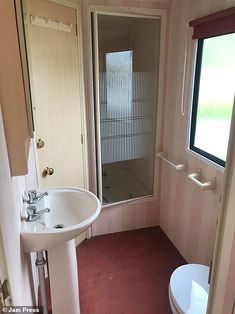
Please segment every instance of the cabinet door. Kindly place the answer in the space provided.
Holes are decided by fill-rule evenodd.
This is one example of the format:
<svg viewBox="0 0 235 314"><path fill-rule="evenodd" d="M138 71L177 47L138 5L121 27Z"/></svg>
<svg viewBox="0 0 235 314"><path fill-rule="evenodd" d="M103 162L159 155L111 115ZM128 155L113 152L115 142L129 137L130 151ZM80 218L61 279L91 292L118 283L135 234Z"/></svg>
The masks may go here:
<svg viewBox="0 0 235 314"><path fill-rule="evenodd" d="M20 13L19 9L19 0L4 0L0 2L0 36L1 40L0 51L0 99L2 108L9 160L11 172L12 176L19 175L24 175L28 172L27 163L27 156L29 145L29 140L32 133L32 125L30 122L30 116L28 116L28 108L29 86L26 84L27 80L25 75L28 71L23 68L26 63L26 58L22 49L25 43L22 43L20 47L19 38L24 30L19 28L17 22L16 12ZM19 22L23 23L20 19Z"/></svg>

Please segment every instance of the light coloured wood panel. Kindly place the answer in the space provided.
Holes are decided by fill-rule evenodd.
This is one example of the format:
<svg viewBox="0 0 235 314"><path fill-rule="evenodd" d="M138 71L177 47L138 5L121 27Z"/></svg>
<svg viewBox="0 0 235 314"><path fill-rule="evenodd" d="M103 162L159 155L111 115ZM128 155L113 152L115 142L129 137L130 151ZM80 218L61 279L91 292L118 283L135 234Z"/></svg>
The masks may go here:
<svg viewBox="0 0 235 314"><path fill-rule="evenodd" d="M92 226L92 235L94 236L98 235L118 232L143 228L155 226L159 224L158 209L158 205L156 199L152 198L146 198L141 200L133 201L127 203L117 204L108 207L104 207L95 223Z"/></svg>
<svg viewBox="0 0 235 314"><path fill-rule="evenodd" d="M71 9L66 6L59 4L50 2L50 0L24 0L23 2L24 12L32 15L35 16L43 17L49 19L53 18L55 20L60 21L64 23L71 23L76 24L76 15L75 10L71 8Z"/></svg>
<svg viewBox="0 0 235 314"><path fill-rule="evenodd" d="M205 179L209 180L215 177L217 186L215 193L200 190L194 183L189 181L185 173L177 172L167 164L162 164L161 187L160 218L160 225L187 261L209 264L212 257L214 245L217 219L219 214L220 198L222 192L223 172L188 153L186 149L189 123L190 97L192 85L191 81L193 58L193 42L191 38L192 30L188 28L188 23L191 19L223 9L235 4L235 1L210 0L204 1L188 1L181 0L173 2L172 13L167 64L167 74L165 98L164 122L163 151L167 152L172 161L181 162L188 160L189 166L188 173L201 169ZM181 116L181 106L184 54L186 43L188 48L186 71L184 102L185 116Z"/></svg>
<svg viewBox="0 0 235 314"><path fill-rule="evenodd" d="M1 284L6 280L7 280L9 284L9 281L7 267L5 253L3 242L1 231L1 228L0 231L0 280ZM2 299L0 302L0 311L1 309L1 303ZM9 301L9 299L5 300L8 301Z"/></svg>
<svg viewBox="0 0 235 314"><path fill-rule="evenodd" d="M234 268L235 262L235 232L234 234L233 244L232 246L230 259L228 271L227 281L225 291L224 299L223 304L223 308L222 313L227 313L232 312L230 313L234 314L235 306L235 272ZM233 309L233 313L232 311Z"/></svg>
<svg viewBox="0 0 235 314"><path fill-rule="evenodd" d="M36 140L41 139L45 142L45 146L37 150L38 156L38 166L39 184L44 187L49 186L73 186L84 187L83 172L83 146L81 142L82 127L81 106L79 91L78 56L77 46L76 23L76 10L47 1L35 1L25 1L24 9L27 16L27 22L26 26L30 68L31 81L33 100L33 109L35 125L35 136ZM30 15L34 15L40 17L45 17L53 21L61 21L65 24L72 24L72 28L71 32L67 32L55 29L30 24ZM42 177L42 172L45 167L52 167L55 173L51 176Z"/></svg>
<svg viewBox="0 0 235 314"><path fill-rule="evenodd" d="M230 134L228 155L227 157L225 173L225 181L223 189L223 196L221 204L221 213L219 219L219 223L215 248L213 258L213 264L211 276L211 286L209 296L208 313L219 314L230 313L234 313L235 307L235 272L234 268L235 262L235 213L234 209L235 205L235 144L235 122L234 118L235 114L235 108L234 106Z"/></svg>
<svg viewBox="0 0 235 314"><path fill-rule="evenodd" d="M22 195L25 188L25 177L23 176L12 177L10 172L9 161L3 124L1 105L0 106L0 163L1 167L0 174L0 227L5 253L6 263L10 284L13 304L22 305L33 305L30 281L30 271L26 255L22 253L20 239L20 212L22 204Z"/></svg>
<svg viewBox="0 0 235 314"><path fill-rule="evenodd" d="M30 134L28 123L26 100L23 74L20 51L18 35L15 12L15 2L12 0L4 0L0 2L0 35L1 39L0 52L0 100L2 107L7 144L11 173L13 176L26 174L28 170L27 165L27 157Z"/></svg>
<svg viewBox="0 0 235 314"><path fill-rule="evenodd" d="M151 9L162 9L166 10L170 9L171 3L171 1L164 0L154 1L149 1L143 0L145 1L139 0L89 0L87 1L89 5L102 6L122 7L138 8Z"/></svg>

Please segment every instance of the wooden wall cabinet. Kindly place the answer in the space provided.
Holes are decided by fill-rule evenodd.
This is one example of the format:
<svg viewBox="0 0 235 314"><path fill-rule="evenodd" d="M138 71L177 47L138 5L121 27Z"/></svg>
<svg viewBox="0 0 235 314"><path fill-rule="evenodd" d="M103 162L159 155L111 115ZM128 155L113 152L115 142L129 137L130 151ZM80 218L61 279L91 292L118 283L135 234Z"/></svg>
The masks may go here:
<svg viewBox="0 0 235 314"><path fill-rule="evenodd" d="M26 54L25 50L23 24L20 7L21 5L20 0L1 0L0 3L0 85L0 103L2 110L10 167L12 176L24 175L28 173L27 161L30 139L33 135L31 108L30 94Z"/></svg>

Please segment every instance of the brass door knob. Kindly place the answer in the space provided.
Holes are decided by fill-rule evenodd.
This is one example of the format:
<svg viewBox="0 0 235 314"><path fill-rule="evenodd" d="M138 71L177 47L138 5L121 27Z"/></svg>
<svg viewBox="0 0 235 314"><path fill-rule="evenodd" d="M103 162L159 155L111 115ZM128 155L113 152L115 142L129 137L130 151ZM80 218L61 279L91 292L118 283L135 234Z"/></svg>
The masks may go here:
<svg viewBox="0 0 235 314"><path fill-rule="evenodd" d="M43 148L45 144L43 140L42 139L38 139L37 142L37 147L38 149Z"/></svg>
<svg viewBox="0 0 235 314"><path fill-rule="evenodd" d="M54 171L54 169L49 167L48 167L44 168L44 169L42 173L43 178L44 177L48 175L53 175Z"/></svg>

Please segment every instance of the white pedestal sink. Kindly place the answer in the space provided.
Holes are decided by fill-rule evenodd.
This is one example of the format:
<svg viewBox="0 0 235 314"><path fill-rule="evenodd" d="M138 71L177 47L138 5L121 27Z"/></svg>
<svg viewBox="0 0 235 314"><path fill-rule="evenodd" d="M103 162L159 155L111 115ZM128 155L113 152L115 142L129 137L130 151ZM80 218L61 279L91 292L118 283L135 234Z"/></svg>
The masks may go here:
<svg viewBox="0 0 235 314"><path fill-rule="evenodd" d="M73 239L89 227L99 215L101 206L99 201L96 196L87 190L76 188L53 188L37 192L39 194L47 191L49 195L44 197L41 201L36 204L38 210L46 208L50 208L50 213L46 213L36 221L32 222L27 221L26 216L26 212L27 204L24 205L22 222L21 235L24 251L29 252L48 251L48 256L50 280L50 285L52 304L52 310L53 314L62 314L69 313L80 314L78 285L77 262L76 257L75 244Z"/></svg>

